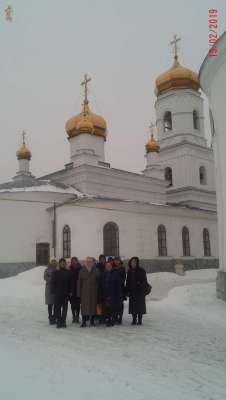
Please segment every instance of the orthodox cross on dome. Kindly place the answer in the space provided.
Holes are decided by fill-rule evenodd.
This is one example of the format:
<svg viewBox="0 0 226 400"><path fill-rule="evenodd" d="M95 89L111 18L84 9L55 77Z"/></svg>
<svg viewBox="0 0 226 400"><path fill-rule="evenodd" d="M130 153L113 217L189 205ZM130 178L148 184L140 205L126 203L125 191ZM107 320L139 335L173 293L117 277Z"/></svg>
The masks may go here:
<svg viewBox="0 0 226 400"><path fill-rule="evenodd" d="M88 102L88 84L91 80L93 78L89 77L89 79L87 74L85 74L84 77L84 81L81 82L81 86L84 86L84 104L87 104Z"/></svg>
<svg viewBox="0 0 226 400"><path fill-rule="evenodd" d="M11 6L10 5L4 10L5 12L5 17L6 21L11 22L12 22L12 18L13 10Z"/></svg>
<svg viewBox="0 0 226 400"><path fill-rule="evenodd" d="M154 124L151 122L149 126L150 131L151 135L151 138L155 137L154 136L154 132L155 124Z"/></svg>
<svg viewBox="0 0 226 400"><path fill-rule="evenodd" d="M177 38L177 34L175 34L172 41L170 41L170 45L173 46L174 55L174 59L177 60L178 58L178 47L177 43L182 39L178 37Z"/></svg>
<svg viewBox="0 0 226 400"><path fill-rule="evenodd" d="M26 132L24 131L22 131L22 143L25 144L25 140Z"/></svg>

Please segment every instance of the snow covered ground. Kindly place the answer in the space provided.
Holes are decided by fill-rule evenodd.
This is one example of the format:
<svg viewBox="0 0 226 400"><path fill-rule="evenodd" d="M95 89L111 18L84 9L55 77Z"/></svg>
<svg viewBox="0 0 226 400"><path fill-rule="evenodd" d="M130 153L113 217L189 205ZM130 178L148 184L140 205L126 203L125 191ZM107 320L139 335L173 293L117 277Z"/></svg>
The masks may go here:
<svg viewBox="0 0 226 400"><path fill-rule="evenodd" d="M216 270L190 271L183 277L168 273L160 273L151 275L154 302L148 296L148 313L141 328L130 326L130 317L125 313L124 326L111 328L99 327L82 330L77 326L71 324L71 313L69 312L68 329L60 330L48 325L44 299L43 268L40 267L11 278L0 280L0 400L56 400L63 399L100 400L104 399L113 400L224 400L226 395L226 304L216 299L215 292Z"/></svg>

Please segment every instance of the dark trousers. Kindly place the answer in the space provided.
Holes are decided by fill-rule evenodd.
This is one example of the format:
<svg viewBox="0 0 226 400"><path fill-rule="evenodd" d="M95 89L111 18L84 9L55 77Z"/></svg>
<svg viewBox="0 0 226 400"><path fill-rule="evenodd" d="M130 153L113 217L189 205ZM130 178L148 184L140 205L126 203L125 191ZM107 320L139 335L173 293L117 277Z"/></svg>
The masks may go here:
<svg viewBox="0 0 226 400"><path fill-rule="evenodd" d="M56 305L54 304L48 304L48 313L49 321L55 321L56 319Z"/></svg>
<svg viewBox="0 0 226 400"><path fill-rule="evenodd" d="M58 299L56 306L56 311L57 323L58 325L65 324L66 322L68 307L68 299L62 299L59 301Z"/></svg>
<svg viewBox="0 0 226 400"><path fill-rule="evenodd" d="M134 323L139 322L137 323L142 323L142 319L143 315L141 314L132 314L133 320Z"/></svg>
<svg viewBox="0 0 226 400"><path fill-rule="evenodd" d="M82 315L82 324L85 325L86 325L86 322L89 321L90 321L90 325L93 326L95 326L95 321L94 323L95 317L96 316L92 316Z"/></svg>
<svg viewBox="0 0 226 400"><path fill-rule="evenodd" d="M74 317L72 318L79 317L80 311L80 299L78 298L71 297L69 301L70 301L72 315Z"/></svg>

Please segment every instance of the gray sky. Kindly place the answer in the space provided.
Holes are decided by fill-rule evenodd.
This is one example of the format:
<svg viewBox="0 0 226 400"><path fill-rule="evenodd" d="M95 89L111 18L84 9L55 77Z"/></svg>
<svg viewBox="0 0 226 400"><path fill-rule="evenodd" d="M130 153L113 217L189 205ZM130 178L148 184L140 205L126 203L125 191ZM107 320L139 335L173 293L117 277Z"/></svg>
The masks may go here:
<svg viewBox="0 0 226 400"><path fill-rule="evenodd" d="M0 129L1 134L0 157L0 182L4 181L14 176L17 169L16 151L21 141L21 132L24 128L28 133L28 143L33 155L31 165L32 172L37 176L60 169L69 161L69 146L64 128L67 119L81 111L82 95L80 83L86 71L93 78L90 88L90 106L93 111L101 114L107 121L109 134L106 146L106 159L113 167L136 171L140 171L145 167L144 146L148 138L148 125L155 120L154 107L154 83L157 76L172 65L172 53L169 43L175 33L182 37L179 50L181 63L194 70L198 70L208 50L208 8L218 8L219 36L226 28L226 2L209 0L173 0L169 1L157 0L11 0L10 4L14 9L13 23L7 23L4 19L3 10L9 4L4 0L0 1Z"/></svg>

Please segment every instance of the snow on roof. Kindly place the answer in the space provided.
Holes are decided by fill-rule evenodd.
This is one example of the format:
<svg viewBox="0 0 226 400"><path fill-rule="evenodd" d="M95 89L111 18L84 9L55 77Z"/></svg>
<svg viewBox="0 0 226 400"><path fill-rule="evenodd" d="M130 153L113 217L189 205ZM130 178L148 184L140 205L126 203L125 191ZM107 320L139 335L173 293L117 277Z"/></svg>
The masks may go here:
<svg viewBox="0 0 226 400"><path fill-rule="evenodd" d="M4 193L25 192L49 192L56 193L71 194L76 196L80 198L86 197L88 195L81 192L72 186L66 185L61 183L48 180L28 179L30 180L13 181L5 183L0 185L0 193Z"/></svg>
<svg viewBox="0 0 226 400"><path fill-rule="evenodd" d="M73 194L79 197L84 197L85 195L72 187L68 187L67 189L60 188L50 184L47 185L36 186L26 187L17 188L5 189L0 189L0 193L7 192L11 192L9 193L16 192L51 192L58 193Z"/></svg>

